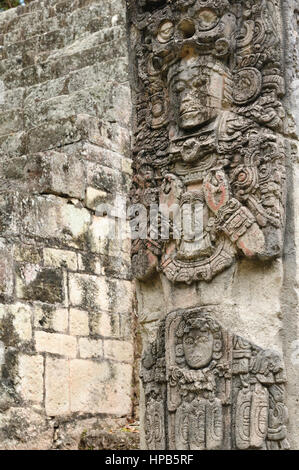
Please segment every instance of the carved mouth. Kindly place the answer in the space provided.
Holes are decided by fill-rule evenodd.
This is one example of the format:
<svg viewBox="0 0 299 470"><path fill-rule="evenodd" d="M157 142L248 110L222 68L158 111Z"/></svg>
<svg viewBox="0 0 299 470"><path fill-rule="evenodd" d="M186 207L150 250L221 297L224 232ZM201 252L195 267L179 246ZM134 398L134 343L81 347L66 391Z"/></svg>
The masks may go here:
<svg viewBox="0 0 299 470"><path fill-rule="evenodd" d="M200 112L199 110L195 109L187 109L189 110L182 111L180 114L181 117L184 116L191 114L199 114Z"/></svg>

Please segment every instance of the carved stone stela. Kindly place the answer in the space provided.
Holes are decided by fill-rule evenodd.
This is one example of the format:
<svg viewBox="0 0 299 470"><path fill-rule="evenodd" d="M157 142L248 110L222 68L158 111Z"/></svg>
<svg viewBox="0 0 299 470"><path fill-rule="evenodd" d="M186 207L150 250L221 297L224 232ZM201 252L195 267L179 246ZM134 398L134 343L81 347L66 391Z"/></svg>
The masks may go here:
<svg viewBox="0 0 299 470"><path fill-rule="evenodd" d="M289 445L286 436L287 411L284 401L284 389L285 379L283 363L279 355L271 350L264 350L225 330L213 319L211 309L193 308L170 313L160 326L158 337L143 354L141 373L145 394L145 427L147 448L151 450L174 449L180 450L255 449L267 449L271 450L288 449Z"/></svg>
<svg viewBox="0 0 299 470"><path fill-rule="evenodd" d="M202 229L199 237L193 225L178 235L174 221L170 221L170 236L164 239L160 229L154 233L148 229L147 237L134 241L132 252L133 268L137 279L146 279L158 268L172 281L190 283L201 280L208 281L233 263L237 256L257 257L264 260L279 256L282 248L285 218L285 144L284 139L285 113L280 100L284 93L283 58L281 9L279 0L250 0L246 1L226 0L128 0L128 16L131 53L133 102L134 106L133 125L134 138L133 147L134 174L131 202L142 204L149 210L151 205L169 208L176 204L183 214L187 204L191 206L196 226L196 207L200 209ZM166 214L159 212L159 224Z"/></svg>
<svg viewBox="0 0 299 470"><path fill-rule="evenodd" d="M286 194L286 136L288 129L288 120L281 100L285 93L282 14L280 0L127 0L133 108L133 183L130 202L147 207L148 223L141 234L132 244L132 264L135 277L141 281L148 281L158 270L173 283L209 282L241 256L268 261L281 255L284 235ZM149 449L288 449L286 435L287 412L284 402L284 374L282 361L277 353L262 349L223 329L213 318L213 309L187 308L170 314L160 324L157 338L144 353L141 374L145 395L145 424L146 444ZM177 224L177 207L180 220L189 210L189 225ZM169 233L164 233L164 220L169 220ZM155 216L157 223L154 230L151 223Z"/></svg>

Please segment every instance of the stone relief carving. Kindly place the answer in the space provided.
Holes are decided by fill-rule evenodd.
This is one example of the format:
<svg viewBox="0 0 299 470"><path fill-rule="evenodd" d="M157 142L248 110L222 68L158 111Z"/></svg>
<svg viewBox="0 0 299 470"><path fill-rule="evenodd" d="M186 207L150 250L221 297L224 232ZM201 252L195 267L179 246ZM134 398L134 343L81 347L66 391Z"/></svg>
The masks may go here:
<svg viewBox="0 0 299 470"><path fill-rule="evenodd" d="M145 420L146 442L149 449L207 450L218 449L289 449L286 435L287 411L284 401L284 386L285 382L284 367L279 354L270 350L264 350L225 330L213 318L211 308L193 308L172 312L161 322L158 337L144 352L142 361L141 374L145 392Z"/></svg>
<svg viewBox="0 0 299 470"><path fill-rule="evenodd" d="M128 0L129 31L131 47L134 114L133 120L134 140L134 173L131 200L144 205L150 214L150 206L154 204L169 208L177 204L183 214L187 206L191 207L193 220L203 225L199 236L193 226L178 235L175 221L171 220L169 237L163 237L160 230L134 241L132 248L133 271L138 279L146 279L159 269L172 281L189 283L200 280L210 281L217 274L232 264L237 256L255 257L269 259L280 255L283 242L286 191L285 176L284 110L280 100L284 93L282 34L280 2L275 0L248 1L208 0L135 1ZM161 230L163 218L168 215L161 210L158 216ZM196 214L199 207L201 216Z"/></svg>

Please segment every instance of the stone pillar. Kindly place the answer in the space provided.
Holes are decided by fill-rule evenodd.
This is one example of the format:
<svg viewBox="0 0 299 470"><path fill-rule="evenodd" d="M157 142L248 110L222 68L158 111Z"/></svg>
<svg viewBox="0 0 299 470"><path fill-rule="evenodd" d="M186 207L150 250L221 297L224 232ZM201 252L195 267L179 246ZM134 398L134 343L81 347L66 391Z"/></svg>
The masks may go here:
<svg viewBox="0 0 299 470"><path fill-rule="evenodd" d="M298 396L298 310L296 280L296 183L297 137L293 115L298 80L295 10L295 2L256 0L241 2L237 0L194 0L182 1L128 0L128 27L133 105L133 183L131 202L136 205L132 210L132 264L137 283L138 310L143 338L143 356L141 369L143 449L299 449L297 400Z"/></svg>

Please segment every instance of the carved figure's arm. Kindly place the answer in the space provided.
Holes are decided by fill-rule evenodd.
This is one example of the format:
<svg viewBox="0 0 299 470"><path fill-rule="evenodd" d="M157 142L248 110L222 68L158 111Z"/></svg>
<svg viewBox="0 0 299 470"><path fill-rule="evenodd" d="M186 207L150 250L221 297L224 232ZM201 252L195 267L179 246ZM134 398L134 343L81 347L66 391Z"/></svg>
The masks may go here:
<svg viewBox="0 0 299 470"><path fill-rule="evenodd" d="M206 201L211 211L215 214L217 226L221 230L243 251L246 256L251 257L260 254L264 251L265 241L263 233L249 209L241 204L238 200L230 196L229 182L223 170L216 170L208 175L204 182L204 191Z"/></svg>

